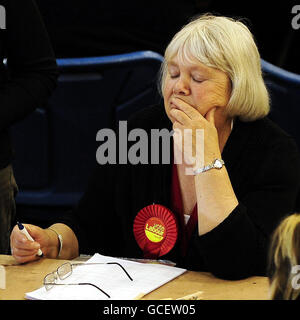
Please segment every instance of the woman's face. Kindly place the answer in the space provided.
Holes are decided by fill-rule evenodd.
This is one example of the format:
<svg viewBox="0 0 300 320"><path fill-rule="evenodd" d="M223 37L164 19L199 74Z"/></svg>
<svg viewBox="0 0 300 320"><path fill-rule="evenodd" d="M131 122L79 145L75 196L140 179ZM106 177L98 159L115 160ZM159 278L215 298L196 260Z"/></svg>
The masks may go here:
<svg viewBox="0 0 300 320"><path fill-rule="evenodd" d="M229 77L222 71L205 65L195 60L195 63L187 62L179 62L176 56L167 64L167 73L165 79L163 92L165 109L168 116L173 124L174 120L170 114L170 110L175 107L170 98L174 97L179 98L193 107L198 110L201 115L205 117L205 116L209 110L215 107L224 107L226 106L230 98L231 90L231 83ZM216 114L217 116L218 108L216 110Z"/></svg>

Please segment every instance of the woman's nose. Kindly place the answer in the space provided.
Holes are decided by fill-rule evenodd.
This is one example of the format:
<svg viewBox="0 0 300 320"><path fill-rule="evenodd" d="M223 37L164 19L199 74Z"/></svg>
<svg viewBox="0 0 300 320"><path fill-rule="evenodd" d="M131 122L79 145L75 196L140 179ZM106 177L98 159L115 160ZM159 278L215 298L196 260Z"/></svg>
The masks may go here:
<svg viewBox="0 0 300 320"><path fill-rule="evenodd" d="M190 89L186 81L180 77L176 83L175 84L173 88L173 92L174 94L183 95L189 95L190 91Z"/></svg>

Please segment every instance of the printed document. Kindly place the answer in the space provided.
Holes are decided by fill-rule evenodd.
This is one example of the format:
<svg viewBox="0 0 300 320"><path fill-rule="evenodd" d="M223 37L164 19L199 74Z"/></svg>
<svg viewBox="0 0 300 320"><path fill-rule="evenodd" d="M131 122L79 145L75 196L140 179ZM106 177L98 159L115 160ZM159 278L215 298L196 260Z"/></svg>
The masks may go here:
<svg viewBox="0 0 300 320"><path fill-rule="evenodd" d="M97 286L106 292L110 297L105 296L100 290L90 285L60 285L54 286L48 291L44 286L32 292L26 293L25 298L29 299L50 300L131 300L141 294L146 294L154 290L184 273L187 270L161 264L143 263L96 254L85 263L98 263L117 262L123 266L133 280L132 282L120 267L112 264L78 266L73 269L73 273L64 280L57 280L57 283L91 283Z"/></svg>

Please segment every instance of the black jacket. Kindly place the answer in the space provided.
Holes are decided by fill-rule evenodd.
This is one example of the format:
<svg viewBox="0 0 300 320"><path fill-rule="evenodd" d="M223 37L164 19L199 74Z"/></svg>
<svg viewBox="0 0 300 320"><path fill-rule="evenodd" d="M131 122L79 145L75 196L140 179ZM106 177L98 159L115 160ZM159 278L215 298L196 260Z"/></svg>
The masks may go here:
<svg viewBox="0 0 300 320"><path fill-rule="evenodd" d="M233 129L222 154L232 184L238 200L239 204L223 222L207 234L199 237L195 228L186 257L181 257L176 247L165 257L177 262L181 266L191 270L208 271L221 278L237 279L254 275L265 275L269 236L283 216L294 211L300 182L300 167L299 154L294 140L268 119L266 118L257 121L244 123L236 119ZM133 220L140 209L154 202L170 208L171 172L172 164L148 165L98 165L87 190L76 209L70 214L59 220L72 227L79 241L80 253L93 253L98 252L105 255L124 257L143 257L142 253L135 240L133 232ZM152 128L167 128L171 131L171 123L160 105L142 110L129 121L128 131L133 128L143 128L149 133Z"/></svg>
<svg viewBox="0 0 300 320"><path fill-rule="evenodd" d="M55 57L47 34L39 12L33 0L0 0L1 12L4 12L5 22L1 21L1 27L6 27L0 29L0 151L0 168L3 168L11 162L12 156L12 150L9 135L9 127L22 119L39 107L45 106L46 102L56 85L56 79L58 74ZM3 58L7 59L7 68L3 62Z"/></svg>

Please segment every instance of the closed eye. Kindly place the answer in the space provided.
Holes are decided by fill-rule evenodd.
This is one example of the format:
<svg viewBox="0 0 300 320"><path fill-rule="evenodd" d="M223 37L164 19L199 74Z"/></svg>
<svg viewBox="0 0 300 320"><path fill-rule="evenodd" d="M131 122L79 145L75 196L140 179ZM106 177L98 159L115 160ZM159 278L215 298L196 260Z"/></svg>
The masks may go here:
<svg viewBox="0 0 300 320"><path fill-rule="evenodd" d="M201 79L192 78L193 80L194 81L198 83L200 83L204 81L203 79L199 80Z"/></svg>

